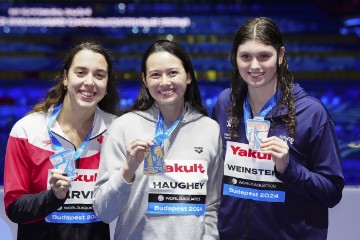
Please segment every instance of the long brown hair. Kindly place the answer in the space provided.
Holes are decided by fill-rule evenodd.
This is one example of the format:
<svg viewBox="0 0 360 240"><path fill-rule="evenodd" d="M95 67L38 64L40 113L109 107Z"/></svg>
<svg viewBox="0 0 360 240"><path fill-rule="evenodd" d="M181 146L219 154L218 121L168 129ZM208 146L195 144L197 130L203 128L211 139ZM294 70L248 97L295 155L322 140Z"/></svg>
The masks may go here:
<svg viewBox="0 0 360 240"><path fill-rule="evenodd" d="M279 57L280 49L284 46L283 37L275 22L269 18L265 17L260 17L258 18L253 18L246 21L236 30L233 42L233 45L231 53L232 73L231 84L231 106L229 110L230 114L230 135L232 139L236 138L239 125L239 121L243 116L243 104L247 95L248 89L247 84L240 75L237 66L237 61L236 61L238 46L248 40L251 40L255 38L265 44L273 46ZM292 92L294 84L293 77L288 68L286 55L285 52L281 64L278 57L277 76L278 81L277 86L281 93L280 99L277 104L282 104L288 108L288 113L283 118L283 120L287 126L290 135L293 136L295 133L296 122L295 115L295 111L294 96Z"/></svg>
<svg viewBox="0 0 360 240"><path fill-rule="evenodd" d="M104 48L101 44L94 41L87 41L77 45L71 49L65 58L57 76L54 79L55 85L46 93L44 101L34 106L30 112L41 112L39 111L47 112L51 106L56 105L62 103L65 97L67 90L63 83L63 79L64 73L68 73L71 65L75 56L78 52L82 50L87 49L99 54L103 55L108 65L108 79L106 91L107 93L104 97L98 104L99 108L106 112L111 113L117 115L119 112L119 104L120 98L118 94L117 85L117 80L115 76L112 59L108 50Z"/></svg>

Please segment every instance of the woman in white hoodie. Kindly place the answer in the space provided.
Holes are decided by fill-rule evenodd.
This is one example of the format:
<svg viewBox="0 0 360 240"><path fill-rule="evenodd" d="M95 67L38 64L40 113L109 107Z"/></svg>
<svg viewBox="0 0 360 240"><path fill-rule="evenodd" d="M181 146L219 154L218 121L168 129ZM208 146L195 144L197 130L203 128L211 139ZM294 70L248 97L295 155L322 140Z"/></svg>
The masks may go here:
<svg viewBox="0 0 360 240"><path fill-rule="evenodd" d="M108 131L102 150L100 168L95 187L94 209L99 218L109 223L118 217L114 238L118 240L131 239L137 240L146 239L218 239L217 222L217 212L219 205L221 182L223 173L222 146L218 124L207 116L207 112L203 106L192 64L185 50L177 43L165 40L158 40L146 50L142 60L142 81L140 93L133 106L128 109L125 114L115 120Z"/></svg>

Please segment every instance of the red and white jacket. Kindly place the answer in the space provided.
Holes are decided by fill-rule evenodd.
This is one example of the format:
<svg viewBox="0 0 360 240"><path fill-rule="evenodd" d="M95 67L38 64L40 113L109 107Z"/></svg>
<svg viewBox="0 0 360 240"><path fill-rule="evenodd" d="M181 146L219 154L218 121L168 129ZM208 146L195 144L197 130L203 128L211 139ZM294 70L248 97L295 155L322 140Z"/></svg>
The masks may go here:
<svg viewBox="0 0 360 240"><path fill-rule="evenodd" d="M45 223L44 217L55 211L64 204L65 200L60 200L56 198L52 192L48 190L48 174L49 170L54 168L49 159L50 156L54 154L55 150L48 132L47 125L53 109L50 109L48 113L40 112L29 114L18 121L11 130L7 145L5 160L4 183L4 200L6 212L10 220L19 224L18 231L18 239L26 238L30 235L37 239L54 239L64 239L68 236L75 237L75 239L103 239L109 234L103 232L108 230L108 225L102 222L98 222L87 224L53 224ZM80 157L75 163L77 169L87 169L98 170L100 158L100 152L103 141L103 135L107 130L111 122L115 119L114 115L107 113L97 108L94 120L94 127L88 145ZM76 150L75 147L63 133L56 120L51 129L53 135L58 139L62 146L66 149ZM95 232L100 231L102 235L97 238ZM61 230L56 229L62 225ZM86 236L89 232L92 236ZM35 228L38 224L39 229ZM91 230L92 226L96 228ZM65 229L63 225L67 225Z"/></svg>

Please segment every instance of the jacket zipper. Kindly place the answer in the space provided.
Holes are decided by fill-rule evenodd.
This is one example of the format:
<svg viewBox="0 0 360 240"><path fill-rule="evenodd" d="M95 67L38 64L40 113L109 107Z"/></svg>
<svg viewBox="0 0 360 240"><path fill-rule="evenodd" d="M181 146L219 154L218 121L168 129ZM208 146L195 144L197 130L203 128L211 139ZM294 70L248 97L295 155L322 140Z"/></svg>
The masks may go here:
<svg viewBox="0 0 360 240"><path fill-rule="evenodd" d="M252 202L251 200L247 200L247 213L246 228L246 239L250 239L251 222L251 214Z"/></svg>

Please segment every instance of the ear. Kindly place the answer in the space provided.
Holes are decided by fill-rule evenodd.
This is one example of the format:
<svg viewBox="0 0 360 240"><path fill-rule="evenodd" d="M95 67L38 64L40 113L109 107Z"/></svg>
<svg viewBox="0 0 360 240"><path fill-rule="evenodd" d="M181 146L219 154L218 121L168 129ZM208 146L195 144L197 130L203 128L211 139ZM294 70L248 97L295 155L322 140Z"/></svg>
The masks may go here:
<svg viewBox="0 0 360 240"><path fill-rule="evenodd" d="M64 87L67 87L68 83L67 73L66 70L64 70L63 75L63 83Z"/></svg>
<svg viewBox="0 0 360 240"><path fill-rule="evenodd" d="M280 48L279 57L279 64L282 64L284 56L285 56L285 47L284 46Z"/></svg>
<svg viewBox="0 0 360 240"><path fill-rule="evenodd" d="M147 87L146 78L144 73L142 73L142 80L145 86Z"/></svg>
<svg viewBox="0 0 360 240"><path fill-rule="evenodd" d="M190 84L192 80L190 74L187 74L187 78L186 83L188 86Z"/></svg>

